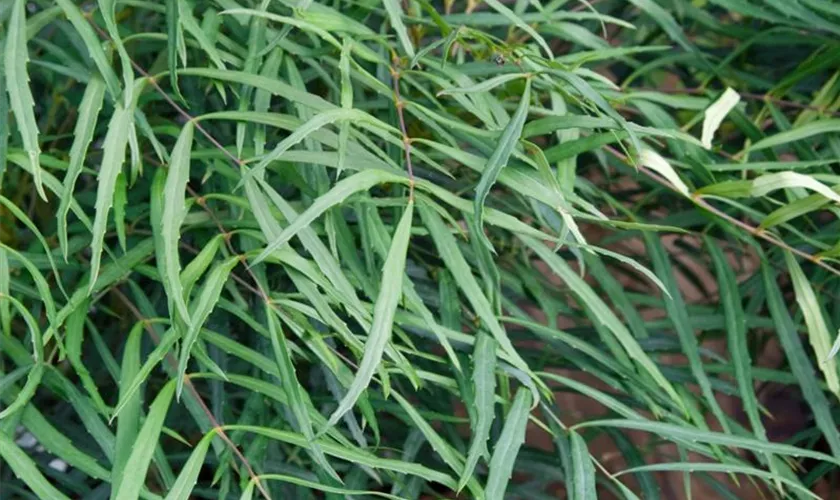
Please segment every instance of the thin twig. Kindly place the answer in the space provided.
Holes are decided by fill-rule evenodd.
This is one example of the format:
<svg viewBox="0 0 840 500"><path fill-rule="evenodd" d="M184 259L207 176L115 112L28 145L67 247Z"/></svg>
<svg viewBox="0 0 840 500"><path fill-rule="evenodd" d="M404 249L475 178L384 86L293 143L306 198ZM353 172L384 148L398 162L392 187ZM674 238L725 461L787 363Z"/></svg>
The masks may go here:
<svg viewBox="0 0 840 500"><path fill-rule="evenodd" d="M393 82L394 96L394 102L399 122L403 145L407 173L409 178L409 201L414 201L414 193L415 181L411 157L411 139L408 135L404 115L404 110L405 102L402 100L400 90L400 71L398 58L394 56L393 61L394 65L391 69L391 74Z"/></svg>

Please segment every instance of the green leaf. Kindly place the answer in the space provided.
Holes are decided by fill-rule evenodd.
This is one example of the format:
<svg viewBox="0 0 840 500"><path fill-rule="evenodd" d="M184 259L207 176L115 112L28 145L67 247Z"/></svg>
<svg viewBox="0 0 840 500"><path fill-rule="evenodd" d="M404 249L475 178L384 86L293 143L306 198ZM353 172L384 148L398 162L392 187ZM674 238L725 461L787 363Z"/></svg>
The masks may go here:
<svg viewBox="0 0 840 500"><path fill-rule="evenodd" d="M399 0L382 0L392 27L395 31L405 54L410 59L415 58L415 51L407 30L402 18L403 14L401 5Z"/></svg>
<svg viewBox="0 0 840 500"><path fill-rule="evenodd" d="M7 92L18 130L22 140L32 168L32 173L36 189L40 197L46 201L47 197L43 188L42 171L40 159L39 131L34 112L35 105L29 83L29 76L27 70L28 52L26 40L26 0L14 0L5 45L4 60Z"/></svg>
<svg viewBox="0 0 840 500"><path fill-rule="evenodd" d="M119 487L116 491L115 498L138 498L146 479L146 475L155 449L158 443L163 426L163 422L167 414L175 388L174 381L170 381L160 391L150 407L149 412L143 425L136 437L131 453L127 461L122 478L119 483Z"/></svg>
<svg viewBox="0 0 840 500"><path fill-rule="evenodd" d="M332 456L361 465L377 469L389 470L397 473L408 474L441 484L450 488L455 488L455 481L448 475L422 465L409 461L381 458L359 449L347 446L343 446L322 440L322 445L324 452ZM223 429L233 431L240 430L261 435L290 444L297 446L305 446L306 441L303 436L293 433L272 428L242 425L228 425Z"/></svg>
<svg viewBox="0 0 840 500"><path fill-rule="evenodd" d="M790 252L785 252L785 259L795 291L796 301L801 311L807 328L809 340L814 352L819 369L824 375L827 386L831 392L840 397L840 379L838 375L836 360L832 358L836 352L835 347L840 348L836 340L833 347L828 328L815 292L795 258Z"/></svg>
<svg viewBox="0 0 840 500"><path fill-rule="evenodd" d="M683 425L672 424L661 422L629 420L606 419L583 422L572 427L574 429L579 429L591 427L614 427L622 429L631 429L658 434L666 438L714 444L751 450L755 452L763 452L795 457L805 457L840 465L840 459L827 454L785 444L762 441L752 438L707 431Z"/></svg>
<svg viewBox="0 0 840 500"><path fill-rule="evenodd" d="M393 396L403 410L408 416L412 423L423 435L435 451L450 468L457 473L463 469L463 457L446 442L410 403L398 393L394 392ZM484 493L474 491L479 499ZM473 480L474 486L478 484Z"/></svg>
<svg viewBox="0 0 840 500"><path fill-rule="evenodd" d="M574 488L570 498L577 500L584 500L597 499L597 493L595 483L595 471L586 442L582 436L574 431L570 431L570 436L572 459L572 465L574 473L574 477L573 482Z"/></svg>
<svg viewBox="0 0 840 500"><path fill-rule="evenodd" d="M673 462L669 463L654 464L631 468L617 473L616 476L633 473L644 472L678 471L691 472L716 472L732 474L744 474L763 478L768 480L779 481L798 491L805 496L811 498L819 499L820 497L796 482L769 472L752 467L735 464L701 463L703 462Z"/></svg>
<svg viewBox="0 0 840 500"><path fill-rule="evenodd" d="M686 304L683 298L673 271L674 265L669 258L658 236L646 232L645 237L646 246L657 273L661 278L670 295L664 299L666 312L678 336L683 353L687 357L692 375L697 383L706 402L712 413L726 433L731 432L728 424L728 420L718 402L704 368L696 335L689 321Z"/></svg>
<svg viewBox="0 0 840 500"><path fill-rule="evenodd" d="M775 274L764 260L762 266L762 275L767 305L774 322L779 340L790 366L790 370L796 378L805 399L810 407L817 425L825 437L834 456L840 456L840 434L837 429L837 425L832 416L829 403L818 383L810 360L803 347L796 327L787 309L787 304L782 296L776 281Z"/></svg>
<svg viewBox="0 0 840 500"><path fill-rule="evenodd" d="M200 277L203 275L213 262L225 238L225 234L220 234L213 237L188 264L181 273L179 278L183 291L184 299L188 298L193 287Z"/></svg>
<svg viewBox="0 0 840 500"><path fill-rule="evenodd" d="M2 411L0 411L0 420L4 419L24 408L31 400L40 384L44 373L44 355L43 338L37 322L34 317L30 314L20 301L10 296L0 296L0 300L9 301L12 305L23 318L28 328L33 348L32 358L34 362L31 369L28 374L27 380L15 400Z"/></svg>
<svg viewBox="0 0 840 500"><path fill-rule="evenodd" d="M707 237L705 242L712 260L716 273L721 304L724 310L728 350L733 365L744 410L757 437L767 439L759 412L752 371L752 363L748 349L746 321L738 286L735 275L729 263L715 241Z"/></svg>
<svg viewBox="0 0 840 500"><path fill-rule="evenodd" d="M514 12L498 0L485 0L485 3L501 15L508 21L527 33L531 37L535 40L546 54L550 60L553 58L553 54L547 43L543 37Z"/></svg>
<svg viewBox="0 0 840 500"><path fill-rule="evenodd" d="M261 176L269 164L275 161L291 148L302 141L310 135L327 125L338 122L354 121L358 124L371 123L378 125L369 115L354 109L339 108L325 111L316 115L298 128L275 147L270 153L266 154L254 168L247 171L243 177L240 186L250 179Z"/></svg>
<svg viewBox="0 0 840 500"><path fill-rule="evenodd" d="M494 410L496 382L495 376L496 360L496 343L491 336L483 332L479 332L475 344L473 354L473 367L472 376L476 419L472 432L472 437L466 463L459 481L458 490L462 489L470 479L479 460L483 456L488 456L487 444L495 414Z"/></svg>
<svg viewBox="0 0 840 500"><path fill-rule="evenodd" d="M99 112L103 104L105 89L105 83L101 78L93 77L89 81L79 106L78 117L74 131L74 140L70 152L70 160L64 180L57 220L59 242L66 262L68 255L67 228L67 216L78 177L82 170L88 148L93 138Z"/></svg>
<svg viewBox="0 0 840 500"><path fill-rule="evenodd" d="M124 348L119 383L119 402L111 418L113 420L118 414L115 447L115 455L113 459L111 499L117 500L116 494L124 478L130 475L126 467L134 446L140 425L140 418L142 402L139 391L131 389L130 384L141 375L139 371L140 359L141 337L143 333L143 323L138 324L130 331ZM145 382L147 375L142 377L140 383Z"/></svg>
<svg viewBox="0 0 840 500"><path fill-rule="evenodd" d="M82 359L82 355L84 336L84 324L89 310L90 302L85 300L68 318L66 324L66 332L65 343L67 358L73 368L96 406L103 416L107 416L108 409L90 372Z"/></svg>
<svg viewBox="0 0 840 500"><path fill-rule="evenodd" d="M123 172L120 172L116 180L113 205L114 211L114 218L118 239L120 246L124 252L126 248L125 211L125 207L127 203L127 184L126 177Z"/></svg>
<svg viewBox="0 0 840 500"><path fill-rule="evenodd" d="M544 244L525 236L519 237L548 265L550 269L566 283L578 298L592 313L593 319L598 321L608 328L630 357L641 366L678 406L683 406L682 399L661 372L657 366L643 350L631 333L587 283L581 278L561 259Z"/></svg>
<svg viewBox="0 0 840 500"><path fill-rule="evenodd" d="M765 138L756 142L748 148L748 151L755 151L778 146L812 137L818 135L840 131L840 119L826 119L809 123Z"/></svg>
<svg viewBox="0 0 840 500"><path fill-rule="evenodd" d="M485 201L501 170L505 167L521 136L523 127L527 116L530 103L530 91L531 85L530 79L526 81L526 85L516 110L506 126L493 153L487 162L476 190L474 202L474 212L478 231L475 237L479 238L481 242L489 248L493 248L483 231L483 213Z"/></svg>
<svg viewBox="0 0 840 500"><path fill-rule="evenodd" d="M339 68L341 80L340 97L340 101L342 109L352 109L353 105L353 90L351 78L351 42L347 39L342 40L342 47L339 64ZM339 126L338 153L337 171L336 178L340 178L341 174L345 168L350 128L350 121L342 121Z"/></svg>
<svg viewBox="0 0 840 500"><path fill-rule="evenodd" d="M309 442L309 451L316 463L334 479L340 483L341 479L329 463L315 440L315 436L309 416L309 406L311 405L303 387L299 383L286 340L274 311L268 309L267 313L272 346L282 385L285 389L290 407L297 421L297 426Z"/></svg>
<svg viewBox="0 0 840 500"><path fill-rule="evenodd" d="M31 276L39 293L39 299L44 303L47 319L51 322L57 321L56 307L52 295L52 290L47 281L32 261L20 253L0 242L0 248L3 248L8 255L14 257L16 261L23 265ZM9 201L4 197L0 196L0 204L6 208L19 220L33 232L45 251L49 250L49 246L43 237L29 218ZM60 276L56 268L50 253L47 253L47 260L54 271L56 278ZM63 288L60 284L60 279L58 279L59 287L63 292ZM50 336L46 335L45 342L50 340Z"/></svg>
<svg viewBox="0 0 840 500"><path fill-rule="evenodd" d="M14 441L2 432L0 432L0 456L4 461L12 470L16 476L24 481L24 482L38 498L61 500L70 499L54 487L50 483L41 473L36 465L23 450L20 449Z"/></svg>
<svg viewBox="0 0 840 500"><path fill-rule="evenodd" d="M531 373L527 364L522 358L512 344L505 331L496 317L489 302L481 290L454 238L447 229L439 215L429 208L421 204L417 208L433 240L441 258L468 300L486 329L489 330L509 361L516 367L526 372Z"/></svg>
<svg viewBox="0 0 840 500"><path fill-rule="evenodd" d="M466 94L486 92L512 81L524 78L529 80L532 75L528 73L512 73L508 74L504 74L493 77L478 84L466 87L455 87L442 90L438 92L438 95Z"/></svg>
<svg viewBox="0 0 840 500"><path fill-rule="evenodd" d="M109 57L106 55L99 38L92 26L76 3L71 0L56 0L56 2L81 38L88 53L99 71L100 76L104 81L113 100L116 101L121 92L119 83L117 77L112 68ZM95 78L93 78L88 83L89 86Z"/></svg>
<svg viewBox="0 0 840 500"><path fill-rule="evenodd" d="M108 217L113 201L117 178L122 169L132 121L132 110L121 107L117 107L109 124L103 147L103 155L98 178L98 184L95 207L96 212L93 224L92 232L90 274L88 289L89 294L93 292L98 278L105 235L107 229Z"/></svg>
<svg viewBox="0 0 840 500"><path fill-rule="evenodd" d="M181 227L187 212L185 194L190 172L190 155L192 147L195 124L190 120L184 126L172 151L169 169L163 194L163 201L162 220L153 222L160 225L163 250L161 257L164 276L163 282L169 298L175 306L177 317L188 325L192 325L192 319L186 304L180 279L181 267L179 255L179 245L181 234Z"/></svg>
<svg viewBox="0 0 840 500"><path fill-rule="evenodd" d="M167 58L170 81L172 88L180 100L184 102L178 83L177 63L178 58L179 40L183 40L183 29L179 17L179 0L165 0L165 10L167 41Z"/></svg>
<svg viewBox="0 0 840 500"><path fill-rule="evenodd" d="M505 496L505 492L512 473L520 448L524 442L530 409L532 402L530 392L524 388L520 388L517 393L509 410L500 436L495 446L489 467L489 474L485 488L487 500L502 500Z"/></svg>
<svg viewBox="0 0 840 500"><path fill-rule="evenodd" d="M678 43L683 49L689 52L697 53L696 49L688 39L680 26L671 14L653 0L630 0L628 1L652 17L668 35L671 39Z"/></svg>
<svg viewBox="0 0 840 500"><path fill-rule="evenodd" d="M414 201L409 201L397 227L383 269L383 278L374 308L373 322L365 344L365 350L354 380L337 407L330 416L327 426L333 426L347 412L352 409L360 395L368 386L381 361L386 347L390 341L396 308L402 295L402 281L405 270L406 260L414 209Z"/></svg>
<svg viewBox="0 0 840 500"><path fill-rule="evenodd" d="M190 317L191 322L187 330L179 356L177 378L177 393L179 398L182 393L187 366L193 347L197 340L201 329L218 302L223 288L233 268L241 261L241 257L237 255L227 259L212 269L205 280L196 299L191 305Z"/></svg>
<svg viewBox="0 0 840 500"><path fill-rule="evenodd" d="M216 436L215 428L205 435L194 448L189 458L183 467L176 481L167 494L164 500L188 500L190 499L205 460L207 452L212 441Z"/></svg>
<svg viewBox="0 0 840 500"><path fill-rule="evenodd" d="M296 485L301 487L333 494L341 495L345 498L359 497L363 498L369 496L385 498L392 500L401 500L404 498L377 491L364 490L355 490L324 485L319 483L294 476L279 474L264 474L259 476L260 481L270 480L274 480ZM254 487L253 479L245 489L240 500L246 499L246 493L251 493Z"/></svg>
<svg viewBox="0 0 840 500"><path fill-rule="evenodd" d="M352 194L369 189L375 185L387 182L402 183L407 183L407 178L402 176L381 171L369 170L358 173L339 182L330 190L316 199L309 207L284 229L282 233L273 241L252 261L251 266L257 265L285 244L304 228L309 226L315 219L334 206L341 203Z"/></svg>

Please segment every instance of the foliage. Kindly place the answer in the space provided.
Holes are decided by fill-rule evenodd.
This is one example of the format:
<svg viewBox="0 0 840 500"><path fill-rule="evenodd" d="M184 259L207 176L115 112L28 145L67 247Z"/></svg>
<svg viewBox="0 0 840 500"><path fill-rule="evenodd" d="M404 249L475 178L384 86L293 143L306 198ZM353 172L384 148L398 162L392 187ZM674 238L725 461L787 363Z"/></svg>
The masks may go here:
<svg viewBox="0 0 840 500"><path fill-rule="evenodd" d="M689 490L704 482L722 497L739 498L757 487L768 496L809 498L840 462L837 350L839 271L837 159L840 154L840 12L825 0L630 0L526 2L376 1L8 0L0 3L3 49L0 100L0 443L2 498L364 498L558 498L661 498L658 470L676 472ZM779 409L767 408L758 387L771 383L789 388L784 411L803 404L811 416L782 438L768 431ZM622 460L608 463L593 445L602 436L613 442ZM571 393L599 409L582 416L566 403ZM762 353L781 349L774 366L762 362ZM726 344L722 355L706 342Z"/></svg>

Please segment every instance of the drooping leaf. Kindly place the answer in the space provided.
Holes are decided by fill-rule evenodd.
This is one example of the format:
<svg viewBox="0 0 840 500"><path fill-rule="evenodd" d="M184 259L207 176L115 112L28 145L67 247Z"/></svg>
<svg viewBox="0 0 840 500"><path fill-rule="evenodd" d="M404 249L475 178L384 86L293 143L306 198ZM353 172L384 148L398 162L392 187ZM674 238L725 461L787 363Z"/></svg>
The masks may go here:
<svg viewBox="0 0 840 500"><path fill-rule="evenodd" d="M389 18L390 24L396 33L404 52L409 59L413 59L415 55L415 51L407 30L402 18L403 15L401 3L397 0L383 0L384 6Z"/></svg>
<svg viewBox="0 0 840 500"><path fill-rule="evenodd" d="M595 486L595 472L587 445L582 436L574 431L570 431L571 448L574 477L573 483L574 487L573 493L570 497L576 500L588 500L597 498L597 492Z"/></svg>
<svg viewBox="0 0 840 500"><path fill-rule="evenodd" d="M6 86L12 111L31 166L36 189L40 197L46 201L47 197L43 188L42 171L40 160L41 149L39 143L39 131L34 112L35 105L29 83L29 75L27 71L28 52L26 40L26 0L14 0L11 9L11 16L5 46L4 59Z"/></svg>
<svg viewBox="0 0 840 500"><path fill-rule="evenodd" d="M521 387L517 392L504 423L501 435L495 445L492 457L489 466L489 473L485 490L487 499L503 499L520 449L525 440L525 435L531 404L531 396L529 391Z"/></svg>
<svg viewBox="0 0 840 500"><path fill-rule="evenodd" d="M732 108L736 106L740 100L740 95L731 88L727 88L721 96L706 110L703 123L701 141L705 148L711 149L712 145L712 138L726 116L730 112Z"/></svg>
<svg viewBox="0 0 840 500"><path fill-rule="evenodd" d="M481 242L489 248L493 248L483 231L483 214L485 201L500 172L506 165L520 138L527 115L530 102L530 85L530 78L527 82L518 106L504 130L493 153L487 162L476 190L474 205L474 211L476 220L477 232L474 236L479 238Z"/></svg>
<svg viewBox="0 0 840 500"><path fill-rule="evenodd" d="M106 86L102 79L94 77L89 81L79 106L78 117L74 131L74 140L70 152L70 161L64 180L57 220L59 241L66 262L68 256L67 227L67 218L77 179L82 170L87 151L94 135L98 115L103 103Z"/></svg>
<svg viewBox="0 0 840 500"><path fill-rule="evenodd" d="M193 142L195 124L191 121L184 125L170 158L170 163L163 194L163 209L161 215L162 220L153 222L160 225L163 249L162 264L164 278L163 282L170 300L175 306L178 317L188 325L192 323L191 317L186 304L180 279L181 268L179 253L179 243L181 236L181 227L186 214L185 192L189 178L190 168L190 155Z"/></svg>
<svg viewBox="0 0 840 500"><path fill-rule="evenodd" d="M494 408L495 404L496 381L495 376L496 354L496 342L488 334L481 332L478 336L474 348L474 364L472 371L473 390L475 401L475 411L476 419L472 433L472 437L465 467L459 481L459 490L463 488L473 473L480 458L488 456L487 444L495 414Z"/></svg>
<svg viewBox="0 0 840 500"><path fill-rule="evenodd" d="M158 394L151 406L145 421L136 436L134 445L126 463L124 476L119 483L119 487L116 491L115 498L138 498L142 487L145 481L147 472L167 413L175 390L174 380L164 386Z"/></svg>
<svg viewBox="0 0 840 500"><path fill-rule="evenodd" d="M414 202L410 200L397 226L383 269L383 279L374 309L373 322L365 344L364 353L353 381L347 392L331 415L327 424L329 426L335 425L339 419L355 405L356 401L369 384L382 359L385 348L390 340L393 328L395 312L401 296L403 275L406 263L406 258L414 212Z"/></svg>
<svg viewBox="0 0 840 500"><path fill-rule="evenodd" d="M201 329L218 302L222 290L232 270L241 260L240 256L232 256L216 266L208 273L196 299L192 302L190 314L191 321L185 335L178 362L177 394L179 398L183 389L185 374L192 350L197 340Z"/></svg>
<svg viewBox="0 0 840 500"><path fill-rule="evenodd" d="M113 204L117 178L122 169L132 122L132 109L118 107L114 112L109 124L103 147L103 158L100 166L95 208L96 213L93 224L92 232L90 274L88 289L89 293L93 291L98 278L104 241L110 210Z"/></svg>

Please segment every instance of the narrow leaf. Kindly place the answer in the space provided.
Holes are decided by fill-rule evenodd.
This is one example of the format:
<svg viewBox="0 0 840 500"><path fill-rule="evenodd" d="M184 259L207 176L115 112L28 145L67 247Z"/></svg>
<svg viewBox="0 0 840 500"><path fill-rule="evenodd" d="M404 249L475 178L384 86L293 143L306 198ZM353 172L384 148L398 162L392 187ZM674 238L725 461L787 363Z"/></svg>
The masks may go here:
<svg viewBox="0 0 840 500"><path fill-rule="evenodd" d="M289 406L294 414L299 429L309 442L309 451L317 464L331 477L340 483L341 479L329 463L315 439L311 421L309 415L310 400L298 380L285 336L281 330L278 318L272 310L268 310L267 313L272 347L279 372L281 383L285 390L289 402Z"/></svg>
<svg viewBox="0 0 840 500"><path fill-rule="evenodd" d="M0 456L3 460L12 470L17 477L21 478L24 482L38 498L61 500L68 500L70 499L54 487L50 483L41 473L36 465L26 453L18 447L16 443L4 433L0 431Z"/></svg>
<svg viewBox="0 0 840 500"><path fill-rule="evenodd" d="M6 39L4 59L7 92L16 123L32 168L33 179L39 196L46 201L47 197L43 188L42 173L40 158L39 131L34 112L35 105L29 83L29 76L27 70L28 52L26 41L26 0L15 0L11 12Z"/></svg>
<svg viewBox="0 0 840 500"><path fill-rule="evenodd" d="M706 149L711 149L713 136L728 113L737 105L740 100L740 95L731 88L727 88L721 96L706 110L702 128L701 142Z"/></svg>
<svg viewBox="0 0 840 500"><path fill-rule="evenodd" d="M390 22L395 31L406 56L410 59L414 59L415 51L407 30L402 18L403 14L401 4L399 0L383 0L384 7L389 17Z"/></svg>
<svg viewBox="0 0 840 500"><path fill-rule="evenodd" d="M82 170L86 154L93 137L99 112L103 104L105 89L105 83L101 78L93 77L88 83L78 109L78 117L74 131L74 140L69 153L70 159L64 181L57 218L59 242L66 262L68 256L67 239L67 217L77 178Z"/></svg>
<svg viewBox="0 0 840 500"><path fill-rule="evenodd" d="M138 498L146 479L147 472L154 452L159 440L164 421L172 399L175 387L173 381L169 381L160 391L151 406L145 421L136 438L131 454L128 459L123 477L116 492L115 498L123 499Z"/></svg>
<svg viewBox="0 0 840 500"><path fill-rule="evenodd" d="M397 227L383 269L383 278L374 308L373 322L365 346L365 350L354 380L336 409L331 415L327 425L332 426L348 411L355 405L356 401L369 384L381 361L384 351L390 340L397 306L402 295L402 281L405 270L406 260L414 209L414 201L409 201Z"/></svg>
<svg viewBox="0 0 840 500"><path fill-rule="evenodd" d="M526 83L525 89L516 110L504 130L493 153L487 162L476 190L474 205L474 212L478 231L475 237L479 238L483 244L492 249L492 245L483 232L483 211L486 198L497 179L501 170L505 167L521 136L523 127L527 116L530 103L530 78Z"/></svg>
<svg viewBox="0 0 840 500"><path fill-rule="evenodd" d="M459 491L464 487L470 478L481 456L488 456L487 443L495 414L494 408L495 404L496 381L495 377L496 359L496 343L491 336L483 332L479 332L476 341L473 352L474 365L472 374L476 419L472 433L472 438L465 466L458 485Z"/></svg>
<svg viewBox="0 0 840 500"><path fill-rule="evenodd" d="M586 442L582 436L576 432L570 431L570 437L572 460L572 467L574 474L573 484L574 488L570 498L574 500L593 500L597 499L597 493L595 485L595 471Z"/></svg>
<svg viewBox="0 0 840 500"><path fill-rule="evenodd" d="M227 281L231 271L242 259L237 255L229 258L212 269L205 280L198 297L192 304L190 315L192 321L185 336L179 357L177 377L177 393L179 397L182 393L187 366L193 346L197 340L201 329L219 300L222 289Z"/></svg>
<svg viewBox="0 0 840 500"><path fill-rule="evenodd" d="M284 229L282 233L273 241L254 259L251 266L255 266L285 244L299 232L310 225L314 220L330 208L339 204L352 194L369 189L375 185L386 182L406 183L408 178L387 172L372 170L367 170L354 175L339 182L329 191L316 199L309 207Z"/></svg>
<svg viewBox="0 0 840 500"><path fill-rule="evenodd" d="M103 155L98 178L98 184L95 208L96 212L92 230L93 234L91 246L90 278L88 288L88 294L93 291L98 277L103 249L104 239L107 228L108 216L113 203L117 177L121 171L125 157L132 119L132 111L122 107L118 107L112 116L104 142Z"/></svg>
<svg viewBox="0 0 840 500"><path fill-rule="evenodd" d="M525 438L531 404L531 394L526 388L520 388L517 392L506 418L502 432L495 446L489 468L489 474L485 490L487 500L504 500L507 486L513 471L515 462Z"/></svg>
<svg viewBox="0 0 840 500"><path fill-rule="evenodd" d="M840 398L840 379L838 375L836 360L832 357L835 352L835 347L831 347L831 336L815 292L811 284L791 252L784 252L785 260L794 288L797 303L802 313L808 333L809 340L814 352L819 369L823 374L829 390Z"/></svg>
<svg viewBox="0 0 840 500"><path fill-rule="evenodd" d="M187 308L180 279L181 267L179 253L179 243L181 235L181 227L186 214L186 207L185 194L190 172L190 157L193 141L195 123L190 121L185 124L173 149L163 194L163 203L162 220L152 222L161 226L162 245L164 253L160 256L163 264L163 282L170 300L175 304L177 316L189 326L191 323L191 317Z"/></svg>
<svg viewBox="0 0 840 500"><path fill-rule="evenodd" d="M213 438L215 437L216 433L215 429L205 435L194 448L189 458L183 467L176 481L165 498L165 500L188 500L190 499L205 460L206 455Z"/></svg>

